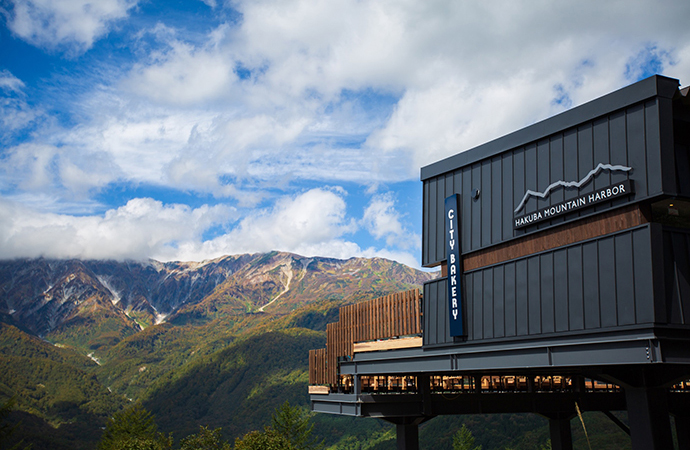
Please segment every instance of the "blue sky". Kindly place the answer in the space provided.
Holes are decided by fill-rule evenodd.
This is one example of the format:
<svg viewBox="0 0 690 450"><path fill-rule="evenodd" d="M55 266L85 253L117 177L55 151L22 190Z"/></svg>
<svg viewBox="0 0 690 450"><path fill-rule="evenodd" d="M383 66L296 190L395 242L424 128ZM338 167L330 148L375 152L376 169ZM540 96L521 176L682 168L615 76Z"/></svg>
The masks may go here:
<svg viewBox="0 0 690 450"><path fill-rule="evenodd" d="M465 150L658 72L690 83L690 1L464 1L202 0L151 1L127 0L0 0L0 258L27 257L203 260L230 254L284 250L308 256L381 256L419 267L422 198L419 167Z"/></svg>

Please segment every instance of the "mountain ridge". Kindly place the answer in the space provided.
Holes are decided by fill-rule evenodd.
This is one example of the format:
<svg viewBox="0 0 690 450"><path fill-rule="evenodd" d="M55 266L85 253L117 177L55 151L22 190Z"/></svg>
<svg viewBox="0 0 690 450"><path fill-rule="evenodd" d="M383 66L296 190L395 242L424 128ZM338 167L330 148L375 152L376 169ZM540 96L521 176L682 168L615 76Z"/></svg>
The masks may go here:
<svg viewBox="0 0 690 450"><path fill-rule="evenodd" d="M285 314L307 304L325 300L359 301L422 284L434 276L382 258L352 258L345 260L320 257L306 257L285 251L253 254L229 255L201 262L161 262L153 260L144 261L24 259L0 260L0 314L10 323L48 340L79 348L86 354L114 345L121 340L150 326L164 322L201 325L222 318L253 313Z"/></svg>

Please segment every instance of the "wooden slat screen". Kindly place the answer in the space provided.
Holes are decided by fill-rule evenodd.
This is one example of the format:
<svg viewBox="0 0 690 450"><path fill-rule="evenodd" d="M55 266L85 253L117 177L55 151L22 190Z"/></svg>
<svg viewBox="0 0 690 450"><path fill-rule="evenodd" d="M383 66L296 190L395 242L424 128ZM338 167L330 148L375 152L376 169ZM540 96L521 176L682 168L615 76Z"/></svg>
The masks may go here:
<svg viewBox="0 0 690 450"><path fill-rule="evenodd" d="M337 385L338 379L337 362L339 357L353 357L354 342L358 342L412 335L422 334L421 306L421 296L419 288L403 292L397 293L360 303L346 306L340 308L339 322L327 324L327 349L310 351L310 384L324 384ZM321 381L320 374L322 361L325 362L325 380Z"/></svg>
<svg viewBox="0 0 690 450"><path fill-rule="evenodd" d="M322 349L310 350L309 355L309 385L319 385L327 383L326 358L326 348Z"/></svg>

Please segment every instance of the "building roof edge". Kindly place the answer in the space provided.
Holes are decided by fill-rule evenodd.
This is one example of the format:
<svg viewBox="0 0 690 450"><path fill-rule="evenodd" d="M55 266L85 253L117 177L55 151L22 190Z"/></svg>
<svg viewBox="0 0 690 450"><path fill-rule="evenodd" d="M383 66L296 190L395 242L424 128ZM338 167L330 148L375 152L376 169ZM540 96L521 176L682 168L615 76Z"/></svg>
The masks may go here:
<svg viewBox="0 0 690 450"><path fill-rule="evenodd" d="M421 168L420 173L422 181L442 174L520 146L577 125L583 122L621 109L653 97L673 98L680 86L679 80L659 75L654 75L578 106L503 136Z"/></svg>

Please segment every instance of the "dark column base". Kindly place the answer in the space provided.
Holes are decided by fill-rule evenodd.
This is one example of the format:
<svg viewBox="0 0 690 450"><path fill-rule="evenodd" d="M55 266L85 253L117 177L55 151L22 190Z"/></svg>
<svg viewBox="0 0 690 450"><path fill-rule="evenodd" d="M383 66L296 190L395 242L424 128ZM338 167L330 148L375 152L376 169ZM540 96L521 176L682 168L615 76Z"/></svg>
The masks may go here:
<svg viewBox="0 0 690 450"><path fill-rule="evenodd" d="M561 417L563 418L549 418L549 422L551 445L552 450L573 450L572 440L572 436L570 424L570 418Z"/></svg>
<svg viewBox="0 0 690 450"><path fill-rule="evenodd" d="M625 390L628 414L630 426L632 445L632 450L659 450L674 449L673 444L667 400L666 389L654 387L627 387Z"/></svg>
<svg viewBox="0 0 690 450"><path fill-rule="evenodd" d="M415 422L410 424L396 424L397 432L397 450L419 450L418 426Z"/></svg>
<svg viewBox="0 0 690 450"><path fill-rule="evenodd" d="M396 441L398 450L419 450L419 439L418 426L422 423L432 418L433 417L421 416L412 416L408 417L386 418L383 419L396 425Z"/></svg>

